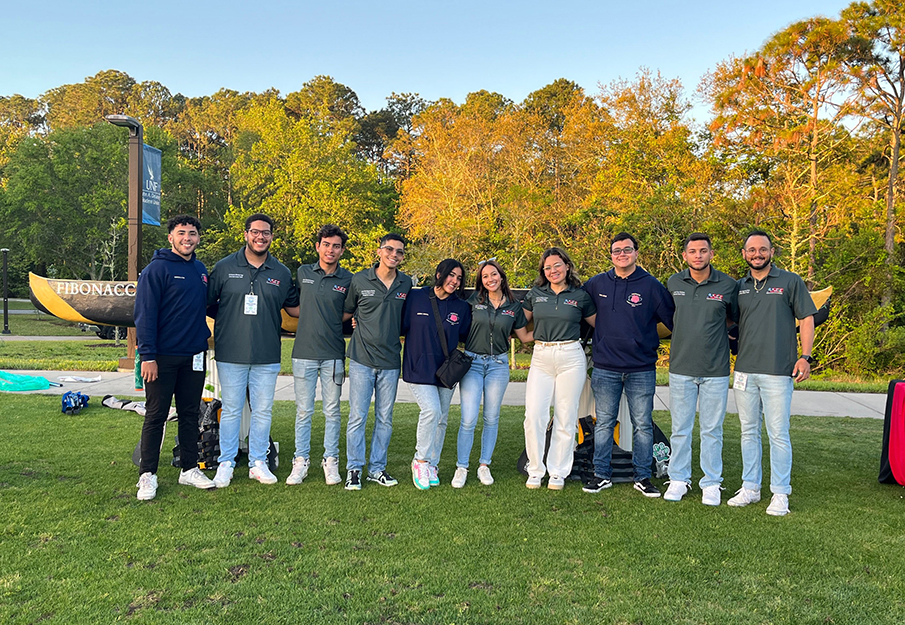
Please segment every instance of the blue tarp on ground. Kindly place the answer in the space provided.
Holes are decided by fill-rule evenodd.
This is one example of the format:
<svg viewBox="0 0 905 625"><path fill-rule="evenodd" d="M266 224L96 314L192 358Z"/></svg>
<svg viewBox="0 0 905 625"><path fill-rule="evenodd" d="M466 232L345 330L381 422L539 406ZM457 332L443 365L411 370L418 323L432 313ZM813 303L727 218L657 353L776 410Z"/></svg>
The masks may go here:
<svg viewBox="0 0 905 625"><path fill-rule="evenodd" d="M10 373L4 371L0 371L0 391L23 391L44 390L50 388L50 383L45 377Z"/></svg>

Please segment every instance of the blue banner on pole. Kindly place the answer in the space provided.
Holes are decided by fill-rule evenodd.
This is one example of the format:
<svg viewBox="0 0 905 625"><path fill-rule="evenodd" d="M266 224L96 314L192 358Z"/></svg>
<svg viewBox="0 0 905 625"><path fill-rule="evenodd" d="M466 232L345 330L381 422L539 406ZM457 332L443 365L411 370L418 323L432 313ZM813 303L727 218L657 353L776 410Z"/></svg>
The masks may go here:
<svg viewBox="0 0 905 625"><path fill-rule="evenodd" d="M144 144L143 149L143 164L142 213L142 224L160 226L161 174L161 150Z"/></svg>

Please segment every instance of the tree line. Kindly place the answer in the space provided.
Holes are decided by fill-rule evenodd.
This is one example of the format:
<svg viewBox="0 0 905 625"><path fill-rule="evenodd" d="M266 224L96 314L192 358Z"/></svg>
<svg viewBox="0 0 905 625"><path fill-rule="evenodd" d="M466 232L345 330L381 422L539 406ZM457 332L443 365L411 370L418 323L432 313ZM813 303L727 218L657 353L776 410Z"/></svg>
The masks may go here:
<svg viewBox="0 0 905 625"><path fill-rule="evenodd" d="M119 70L102 71L80 83L55 87L37 98L0 97L0 241L10 248L15 284L21 290L27 270L57 277L121 278L125 275L126 131L102 122L104 114L125 113L143 121L147 143L163 150L163 213L198 215L206 228L201 258L209 264L241 245L241 223L253 211L271 213L280 225L273 252L290 265L314 261L312 235L319 224L333 221L351 234L344 263L353 271L371 263L377 238L389 229L404 233L410 241L407 271L426 276L439 259L452 255L469 267L494 256L508 269L512 283L527 286L537 274L537 258L546 247L559 244L571 252L585 278L609 267L608 243L613 234L626 229L640 239L641 265L661 279L682 268L681 242L690 231L706 231L714 240L718 267L738 277L746 270L739 252L744 233L755 226L775 234L779 264L802 275L813 289L834 286L834 313L818 333L817 352L823 369L865 374L905 372L905 340L902 235L899 227L901 138L905 116L905 9L891 0L853 3L834 18L814 17L786 26L751 54L720 60L690 95L679 81L641 67L634 78L601 85L594 93L563 77L515 102L498 93L478 90L459 103L444 98L431 103L412 93L390 95L381 110L366 112L353 90L327 76L316 76L294 92L242 93L225 88L210 96L188 98L155 81L139 82ZM712 115L703 125L690 121L691 97L704 98ZM145 254L166 243L162 229L145 228Z"/></svg>

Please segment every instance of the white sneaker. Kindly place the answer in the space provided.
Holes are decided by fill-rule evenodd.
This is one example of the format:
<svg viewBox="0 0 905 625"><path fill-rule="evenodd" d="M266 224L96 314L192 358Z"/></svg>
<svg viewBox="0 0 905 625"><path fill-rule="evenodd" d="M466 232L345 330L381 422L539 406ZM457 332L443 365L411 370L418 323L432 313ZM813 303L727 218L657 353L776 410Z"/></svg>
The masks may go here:
<svg viewBox="0 0 905 625"><path fill-rule="evenodd" d="M752 490L742 487L737 491L736 495L728 500L727 505L734 507L743 507L753 503L756 503L760 501L760 490Z"/></svg>
<svg viewBox="0 0 905 625"><path fill-rule="evenodd" d="M458 489L464 487L467 479L467 468L458 467L456 470L451 482L451 486Z"/></svg>
<svg viewBox="0 0 905 625"><path fill-rule="evenodd" d="M293 466L290 474L286 479L286 485L294 485L301 484L307 475L310 463L308 458L297 457L293 459Z"/></svg>
<svg viewBox="0 0 905 625"><path fill-rule="evenodd" d="M548 489L553 490L564 490L564 478L559 476L555 476L551 475L548 481Z"/></svg>
<svg viewBox="0 0 905 625"><path fill-rule="evenodd" d="M418 462L417 460L413 460L411 467L412 471L413 484L420 490L428 490L430 487L430 477L428 464L425 462Z"/></svg>
<svg viewBox="0 0 905 625"><path fill-rule="evenodd" d="M189 485L201 489L209 489L216 488L216 484L212 480L202 473L198 466L188 471L181 471L177 482L182 485Z"/></svg>
<svg viewBox="0 0 905 625"><path fill-rule="evenodd" d="M146 473L142 473L137 484L138 491L137 494L137 500L150 500L155 498L158 485L157 475L146 471Z"/></svg>
<svg viewBox="0 0 905 625"><path fill-rule="evenodd" d="M278 481L276 477L269 469L266 462L259 460L249 467L249 478L254 479L263 484L273 484Z"/></svg>
<svg viewBox="0 0 905 625"><path fill-rule="evenodd" d="M529 489L540 489L542 484L542 477L533 477L529 476L528 480L526 482L526 487Z"/></svg>
<svg viewBox="0 0 905 625"><path fill-rule="evenodd" d="M228 461L224 461L219 464L217 471L213 480L214 483L217 488L225 488L230 484L234 471L232 464Z"/></svg>
<svg viewBox="0 0 905 625"><path fill-rule="evenodd" d="M477 471L478 478L483 485L488 486L494 484L494 479L491 474L489 466L485 465L480 465Z"/></svg>
<svg viewBox="0 0 905 625"><path fill-rule="evenodd" d="M342 482L338 466L338 459L335 457L329 457L322 460L322 466L324 473L326 485L332 485L338 484Z"/></svg>
<svg viewBox="0 0 905 625"><path fill-rule="evenodd" d="M431 487L440 485L440 481L438 475L438 467L431 465L430 464L428 469L429 475L429 483Z"/></svg>
<svg viewBox="0 0 905 625"><path fill-rule="evenodd" d="M789 512L788 499L788 495L779 493L772 494L771 502L767 508L766 513L772 516L786 516Z"/></svg>
<svg viewBox="0 0 905 625"><path fill-rule="evenodd" d="M671 480L663 498L668 501L673 501L677 502L681 500L686 493L691 489L691 485L687 482L676 480Z"/></svg>
<svg viewBox="0 0 905 625"><path fill-rule="evenodd" d="M721 503L721 485L710 485L702 489L702 504L710 506L719 506Z"/></svg>

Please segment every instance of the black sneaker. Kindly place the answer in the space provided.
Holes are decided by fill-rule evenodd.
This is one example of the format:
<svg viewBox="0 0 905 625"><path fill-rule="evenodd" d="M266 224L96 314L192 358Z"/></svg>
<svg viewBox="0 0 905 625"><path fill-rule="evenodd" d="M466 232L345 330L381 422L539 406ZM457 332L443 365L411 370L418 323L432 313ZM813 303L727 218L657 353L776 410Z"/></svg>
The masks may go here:
<svg viewBox="0 0 905 625"><path fill-rule="evenodd" d="M652 498L659 498L661 495L660 491L652 484L649 478L645 478L634 482L634 488L647 497Z"/></svg>
<svg viewBox="0 0 905 625"><path fill-rule="evenodd" d="M595 475L584 483L582 490L588 493L597 493L604 489L610 488L613 485L610 479L601 478Z"/></svg>
<svg viewBox="0 0 905 625"><path fill-rule="evenodd" d="M345 490L351 490L349 491L357 490L361 490L361 470L349 470L347 473L347 477L345 483Z"/></svg>
<svg viewBox="0 0 905 625"><path fill-rule="evenodd" d="M386 487L389 487L397 485L398 481L390 475L385 470L375 473L370 471L366 480L374 482Z"/></svg>

